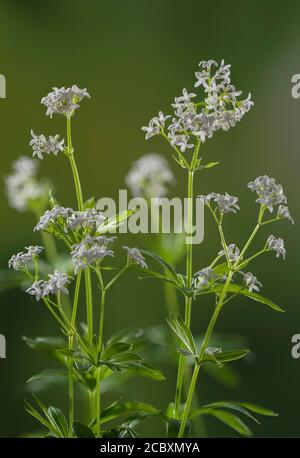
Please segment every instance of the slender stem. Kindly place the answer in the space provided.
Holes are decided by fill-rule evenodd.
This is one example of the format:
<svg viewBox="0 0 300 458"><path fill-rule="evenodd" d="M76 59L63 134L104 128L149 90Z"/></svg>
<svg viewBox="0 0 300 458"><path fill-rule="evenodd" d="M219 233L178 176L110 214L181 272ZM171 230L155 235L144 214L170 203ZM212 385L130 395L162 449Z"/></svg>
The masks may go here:
<svg viewBox="0 0 300 458"><path fill-rule="evenodd" d="M69 430L72 435L73 422L74 418L74 393L73 374L73 370L74 362L72 358L69 358ZM82 271L80 270L77 276L75 289L74 296L72 311L71 322L72 327L74 328L76 324L76 320L78 303ZM73 335L70 335L68 340L69 344L69 350L73 350L74 339Z"/></svg>
<svg viewBox="0 0 300 458"><path fill-rule="evenodd" d="M106 290L102 286L101 293L100 316L99 320L99 324L98 347L98 354L99 354L98 358L100 358L102 348L103 336L104 315L105 303L105 296ZM100 437L101 433L101 426L100 422L101 418L101 366L97 370L96 388L97 404L97 437ZM99 275L101 276L100 268L99 270Z"/></svg>
<svg viewBox="0 0 300 458"><path fill-rule="evenodd" d="M105 287L106 292L122 275L127 269L130 266L128 265L127 265L121 269L109 282Z"/></svg>
<svg viewBox="0 0 300 458"><path fill-rule="evenodd" d="M86 305L87 321L88 335L88 339L90 343L92 342L93 334L93 304L92 289L91 272L89 268L84 271L84 272L86 291Z"/></svg>
<svg viewBox="0 0 300 458"><path fill-rule="evenodd" d="M229 272L227 279L221 294L217 305L212 316L208 327L200 350L199 357L199 362L195 366L193 374L186 403L185 404L182 416L180 428L178 437L182 439L186 427L186 423L189 415L192 401L196 384L197 379L201 364L201 361L205 353L205 351L208 345L214 328L218 317L225 299L227 292L229 286L234 272Z"/></svg>
<svg viewBox="0 0 300 458"><path fill-rule="evenodd" d="M101 434L101 423L100 425L101 417L101 392L100 394L101 386L101 367L97 368L96 377L96 419L97 427L97 437L99 438Z"/></svg>
<svg viewBox="0 0 300 458"><path fill-rule="evenodd" d="M69 159L73 175L77 199L78 209L83 212L84 207L82 190L78 171L74 156L74 151L72 143L71 121L71 117L67 117L67 155ZM87 321L88 333L88 339L90 343L92 341L93 333L93 309L92 290L92 286L90 269L89 268L84 271L86 294Z"/></svg>
<svg viewBox="0 0 300 458"><path fill-rule="evenodd" d="M175 415L178 419L180 415L180 408L182 393L185 362L184 356L180 353L179 360L177 378L176 390L175 395ZM187 235L190 237L192 233L193 211L193 182L194 174L193 170L189 170L188 177L188 204L187 227ZM191 288L192 282L192 263L193 247L192 243L186 243L186 284L187 288ZM190 328L191 316L191 309L192 297L186 297L185 302L185 324Z"/></svg>

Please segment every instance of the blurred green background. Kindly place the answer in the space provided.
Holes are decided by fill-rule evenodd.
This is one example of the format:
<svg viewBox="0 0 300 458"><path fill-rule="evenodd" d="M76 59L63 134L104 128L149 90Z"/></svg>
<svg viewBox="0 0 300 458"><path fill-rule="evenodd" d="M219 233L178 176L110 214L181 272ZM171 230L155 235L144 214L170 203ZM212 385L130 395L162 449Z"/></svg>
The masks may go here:
<svg viewBox="0 0 300 458"><path fill-rule="evenodd" d="M158 137L146 142L140 128L160 109L167 113L174 96L184 87L192 89L198 61L211 58L231 63L233 84L247 92L251 91L255 106L239 125L228 133L218 133L202 147L207 160L221 160L220 166L196 176L196 193L227 192L240 197L241 214L227 217L225 227L231 242L242 243L255 222L257 206L246 184L258 175L267 173L283 184L296 223L294 227L285 222L271 229L274 234L285 238L288 254L285 262L269 255L251 268L263 284L263 293L286 309L286 314L279 314L261 305L238 299L223 311L217 328L219 332L243 335L248 339L255 355L252 361L235 364L242 381L236 389L225 387L203 374L199 381L200 397L204 403L223 399L254 401L281 413L278 419L264 419L262 425L253 427L256 436L299 436L299 396L300 361L291 358L291 336L300 332L299 285L299 238L297 224L299 217L299 178L300 102L291 97L291 76L300 72L300 3L295 0L283 3L275 0L227 1L178 0L76 1L2 0L0 8L0 71L7 79L7 98L0 100L1 134L1 175L9 174L11 161L24 154L29 154L30 129L47 134L58 133L65 135L62 117L47 118L39 100L55 86L76 84L89 89L92 99L83 102L74 122L74 140L85 196L117 196L118 189L124 188L124 177L133 161L146 152L162 153L171 160L170 148ZM7 338L7 359L0 360L0 437L15 436L35 429L37 424L24 412L25 380L34 373L47 367L48 361L25 346L21 337L57 334L56 326L42 306L19 291L15 290L1 294L0 331ZM106 335L126 326L143 327L164 323L166 314L161 285L139 281L130 274L112 294L107 309ZM5 267L10 256L28 244L37 242L38 235L31 232L34 222L31 215L18 213L8 207L5 195L1 191L1 267ZM174 396L175 372L171 364L162 368L168 377L167 382L136 380L127 387L125 395L164 407ZM67 206L74 204L73 184L66 158L48 157L41 165L41 175L48 175L56 186L55 192L61 203ZM205 242L196 248L195 269L206 266L218 247L214 226L207 220ZM193 331L203 333L211 310L211 302L198 300L193 307ZM207 422L210 435L226 436L234 434L226 427L212 420ZM178 181L173 193L183 195L186 185L184 172L172 163ZM153 435L162 433L154 421L147 430ZM65 392L49 396L60 406Z"/></svg>

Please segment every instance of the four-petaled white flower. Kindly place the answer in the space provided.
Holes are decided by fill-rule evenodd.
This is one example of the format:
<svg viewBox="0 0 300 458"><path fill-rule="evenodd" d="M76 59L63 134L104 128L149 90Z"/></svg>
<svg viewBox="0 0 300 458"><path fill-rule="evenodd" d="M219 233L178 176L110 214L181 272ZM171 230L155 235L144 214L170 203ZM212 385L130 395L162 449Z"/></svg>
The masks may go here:
<svg viewBox="0 0 300 458"><path fill-rule="evenodd" d="M275 238L275 236L274 235L270 235L267 241L267 247L271 250L275 251L276 255L277 258L281 256L282 256L284 260L286 255L286 250L284 244L284 240L281 238Z"/></svg>

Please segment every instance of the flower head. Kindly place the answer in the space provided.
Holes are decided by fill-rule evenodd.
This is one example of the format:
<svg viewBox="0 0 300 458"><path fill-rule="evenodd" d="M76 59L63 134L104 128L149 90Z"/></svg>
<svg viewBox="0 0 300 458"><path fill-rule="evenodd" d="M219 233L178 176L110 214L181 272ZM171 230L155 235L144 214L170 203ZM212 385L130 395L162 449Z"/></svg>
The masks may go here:
<svg viewBox="0 0 300 458"><path fill-rule="evenodd" d="M228 213L230 212L237 213L235 212L241 208L237 205L237 203L239 199L237 197L231 196L227 193L223 194L225 195L215 193L211 193L206 196L200 195L199 197L203 199L206 205L209 205L211 200L213 200L217 205L220 213Z"/></svg>
<svg viewBox="0 0 300 458"><path fill-rule="evenodd" d="M71 208L67 208L56 205L50 210L47 210L40 218L39 222L37 224L34 228L34 231L37 231L49 229L53 224L60 223L65 221L71 216L73 211Z"/></svg>
<svg viewBox="0 0 300 458"><path fill-rule="evenodd" d="M77 274L80 269L84 269L88 268L92 264L101 262L105 257L110 256L110 257L114 256L113 251L108 249L108 245L116 238L103 236L94 237L87 235L79 244L75 244L72 246L73 250L71 253L74 267L75 274Z"/></svg>
<svg viewBox="0 0 300 458"><path fill-rule="evenodd" d="M142 130L146 132L146 137L145 135L146 140L152 137L152 136L159 135L161 131L161 130L165 125L166 120L170 118L172 116L168 115L164 115L162 111L159 111L159 115L153 118L149 121L149 125L147 126L142 127Z"/></svg>
<svg viewBox="0 0 300 458"><path fill-rule="evenodd" d="M89 208L83 211L72 211L71 215L67 219L67 228L71 230L75 230L79 229L88 228L94 231L104 222L105 218L102 212L97 210L93 208Z"/></svg>
<svg viewBox="0 0 300 458"><path fill-rule="evenodd" d="M220 277L216 274L214 272L210 267L207 267L202 269L194 275L193 282L194 287L198 289L201 289L209 285L209 283L213 280L215 280Z"/></svg>
<svg viewBox="0 0 300 458"><path fill-rule="evenodd" d="M271 250L275 251L276 255L277 258L281 256L282 256L284 260L286 255L286 250L284 246L284 240L281 238L276 239L274 236L275 235L270 235L267 241L267 247Z"/></svg>
<svg viewBox="0 0 300 458"><path fill-rule="evenodd" d="M278 209L277 216L280 219L286 219L290 220L294 225L294 221L287 206L281 205L280 205Z"/></svg>
<svg viewBox="0 0 300 458"><path fill-rule="evenodd" d="M13 162L13 172L4 179L5 183L5 190L10 206L19 211L25 211L30 203L31 202L43 198L48 192L48 185L44 182L41 181L36 178L37 170L39 165L37 161L26 156L21 156L20 158Z"/></svg>
<svg viewBox="0 0 300 458"><path fill-rule="evenodd" d="M230 65L226 65L223 59L220 64L212 60L207 61L202 61L199 63L200 71L195 72L196 80L195 87L202 90L201 98L195 93L189 93L185 87L182 91L182 94L176 97L172 106L174 110L174 117L172 114L172 120L167 129L170 142L173 147L179 147L182 153L188 149L194 147L194 141L190 141L192 136L203 142L208 138L212 138L213 134L217 131L221 129L226 131L235 126L251 108L254 104L249 93L245 99L239 99L243 91L237 90L231 82ZM150 120L149 125L142 128L146 133L146 139L164 132L166 121L171 116L165 116L162 114Z"/></svg>
<svg viewBox="0 0 300 458"><path fill-rule="evenodd" d="M265 175L257 177L254 181L248 183L248 186L252 191L257 193L258 197L259 198L255 201L266 206L271 213L275 205L281 204L287 202L286 196L284 194L283 189L281 185L276 183L274 178L270 178L269 176Z"/></svg>
<svg viewBox="0 0 300 458"><path fill-rule="evenodd" d="M21 252L11 257L8 263L9 268L12 268L17 271L20 270L24 270L28 265L31 262L43 251L43 247L39 246L28 246L30 247L26 247L27 252Z"/></svg>
<svg viewBox="0 0 300 458"><path fill-rule="evenodd" d="M51 119L54 113L62 114L68 117L72 116L73 112L79 107L79 102L81 102L83 98L90 98L90 96L86 89L80 89L75 85L71 86L73 87L67 88L63 87L59 88L54 87L52 92L50 92L47 96L42 98L41 103L47 107L46 115L50 115Z"/></svg>
<svg viewBox="0 0 300 458"><path fill-rule="evenodd" d="M262 285L252 273L248 272L245 273L241 271L238 272L243 276L245 284L249 291L250 292L254 291L259 292L259 290L262 286Z"/></svg>
<svg viewBox="0 0 300 458"><path fill-rule="evenodd" d="M44 283L41 279L40 281L36 281L25 291L29 294L35 297L38 302L43 296L44 294L43 283Z"/></svg>
<svg viewBox="0 0 300 458"><path fill-rule="evenodd" d="M231 262L235 262L238 258L240 254L240 251L238 247L234 244L230 244L227 248L227 251L229 259ZM225 254L225 250L221 250L218 254L220 256L224 256Z"/></svg>
<svg viewBox="0 0 300 458"><path fill-rule="evenodd" d="M162 156L152 153L143 156L134 163L125 179L126 183L135 197L158 198L165 196L168 190L166 187L174 182L174 177L166 160Z"/></svg>
<svg viewBox="0 0 300 458"><path fill-rule="evenodd" d="M36 135L31 129L32 140L30 141L30 145L33 149L33 157L37 157L42 160L43 158L43 154L52 154L56 155L64 149L64 139L59 139L59 135L51 136L47 138L43 135Z"/></svg>
<svg viewBox="0 0 300 458"><path fill-rule="evenodd" d="M137 248L130 248L126 246L123 246L123 249L127 251L127 254L128 260L134 264L138 265L143 268L146 269L148 268L147 264L145 260L145 259Z"/></svg>
<svg viewBox="0 0 300 458"><path fill-rule="evenodd" d="M49 274L49 280L42 283L43 295L44 296L46 296L50 294L56 294L61 293L68 294L68 291L66 287L70 282L68 275L55 270L54 274Z"/></svg>
<svg viewBox="0 0 300 458"><path fill-rule="evenodd" d="M69 294L66 285L68 285L70 282L68 275L55 270L53 274L48 275L49 279L48 281L40 280L34 282L26 291L29 294L34 296L38 302L41 298L48 296L50 294L57 294L61 293L65 294Z"/></svg>

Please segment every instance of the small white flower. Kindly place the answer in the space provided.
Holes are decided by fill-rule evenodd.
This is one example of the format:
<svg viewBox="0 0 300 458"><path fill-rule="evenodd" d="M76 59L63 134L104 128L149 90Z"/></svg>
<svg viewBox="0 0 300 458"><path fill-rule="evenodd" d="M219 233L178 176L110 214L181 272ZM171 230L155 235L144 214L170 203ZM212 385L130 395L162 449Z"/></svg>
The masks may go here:
<svg viewBox="0 0 300 458"><path fill-rule="evenodd" d="M106 256L114 257L113 251L108 249L108 245L116 238L114 237L109 238L105 236L94 237L90 236L86 236L80 243L72 246L73 250L71 253L74 269L76 275L80 269L85 269L91 265L95 263L101 262Z"/></svg>
<svg viewBox="0 0 300 458"><path fill-rule="evenodd" d="M41 279L40 281L36 281L25 291L29 294L35 296L35 297L38 302L43 296L44 292L43 287L43 283L44 283Z"/></svg>
<svg viewBox="0 0 300 458"><path fill-rule="evenodd" d="M49 279L48 281L44 281L42 285L43 293L43 297L48 295L51 294L59 294L57 293L69 294L67 289L66 287L70 282L68 275L55 270L54 274L49 274Z"/></svg>
<svg viewBox="0 0 300 458"><path fill-rule="evenodd" d="M49 115L52 119L53 113L62 114L68 117L70 117L77 108L79 108L79 102L81 102L83 98L90 98L90 96L86 89L79 89L75 84L71 88L67 88L63 87L59 88L54 87L52 92L50 92L47 96L42 98L41 103L45 105L47 109L46 115Z"/></svg>
<svg viewBox="0 0 300 458"><path fill-rule="evenodd" d="M257 193L258 197L259 198L255 201L266 206L270 212L273 212L273 207L279 204L286 203L287 201L286 197L284 194L283 189L281 185L276 183L274 178L270 178L269 176L266 175L257 177L254 181L248 183L248 188L252 191Z"/></svg>
<svg viewBox="0 0 300 458"><path fill-rule="evenodd" d="M267 247L271 250L275 251L276 255L277 258L281 256L282 256L284 260L286 256L286 250L284 246L284 240L281 238L276 239L274 236L275 235L270 235L267 241Z"/></svg>
<svg viewBox="0 0 300 458"><path fill-rule="evenodd" d="M259 290L262 286L262 285L253 274L249 272L245 273L241 271L238 272L243 276L245 284L249 291L250 292L254 291L259 292Z"/></svg>
<svg viewBox="0 0 300 458"><path fill-rule="evenodd" d="M294 221L287 206L280 205L278 209L277 216L280 219L286 219L290 220L294 225Z"/></svg>
<svg viewBox="0 0 300 458"><path fill-rule="evenodd" d="M231 196L227 193L223 195L215 193L211 193L205 196L201 195L197 197L203 198L206 205L210 204L210 201L213 200L217 205L220 213L228 213L230 212L237 213L235 212L241 208L237 205L238 199L237 197Z"/></svg>
<svg viewBox="0 0 300 458"><path fill-rule="evenodd" d="M213 272L215 271L209 267L207 267L202 269L198 272L194 274L193 282L193 286L198 289L201 289L207 286L208 286L212 279L213 280L219 278L219 276Z"/></svg>
<svg viewBox="0 0 300 458"><path fill-rule="evenodd" d="M48 229L51 224L55 224L59 218L65 221L69 218L68 217L72 215L73 211L71 208L67 208L56 205L50 210L47 210L40 218L38 224L34 227L34 231L37 231L44 230Z"/></svg>
<svg viewBox="0 0 300 458"><path fill-rule="evenodd" d="M41 161L43 158L43 154L52 154L56 155L60 152L64 150L64 139L59 139L59 135L51 136L47 138L43 135L37 135L31 130L32 139L30 142L30 146L32 146L33 152L33 157L38 157Z"/></svg>
<svg viewBox="0 0 300 458"><path fill-rule="evenodd" d="M11 257L8 263L9 268L12 268L17 271L20 270L24 270L28 265L31 262L43 251L43 247L39 246L28 246L30 247L26 247L27 252L21 252Z"/></svg>
<svg viewBox="0 0 300 458"><path fill-rule="evenodd" d="M123 249L127 251L127 256L130 261L131 262L145 269L149 268L148 267L146 262L145 259L137 248L130 248L126 246L123 246Z"/></svg>
<svg viewBox="0 0 300 458"><path fill-rule="evenodd" d="M228 255L229 259L231 262L235 262L238 258L240 254L240 251L238 247L234 244L230 244L227 248L228 248ZM218 254L220 256L224 256L225 254L225 250L221 250Z"/></svg>

